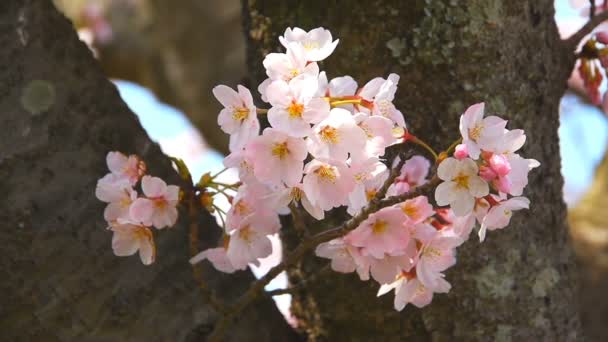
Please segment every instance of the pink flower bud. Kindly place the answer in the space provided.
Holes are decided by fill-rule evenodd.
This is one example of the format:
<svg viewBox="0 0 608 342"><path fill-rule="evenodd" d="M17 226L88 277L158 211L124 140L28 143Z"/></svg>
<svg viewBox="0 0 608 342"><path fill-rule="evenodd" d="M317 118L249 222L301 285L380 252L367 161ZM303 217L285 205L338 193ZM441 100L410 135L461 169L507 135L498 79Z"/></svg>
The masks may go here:
<svg viewBox="0 0 608 342"><path fill-rule="evenodd" d="M510 180L506 177L499 177L492 182L494 183L492 183L497 190L504 193L510 193L512 184Z"/></svg>
<svg viewBox="0 0 608 342"><path fill-rule="evenodd" d="M487 181L491 181L497 177L496 173L489 167L484 165L481 165L479 169L479 176L483 179Z"/></svg>
<svg viewBox="0 0 608 342"><path fill-rule="evenodd" d="M459 160L461 160L468 157L468 152L465 144L460 144L455 147L454 157Z"/></svg>
<svg viewBox="0 0 608 342"><path fill-rule="evenodd" d="M596 33L596 40L601 43L604 44L608 44L608 31L601 31Z"/></svg>
<svg viewBox="0 0 608 342"><path fill-rule="evenodd" d="M499 176L506 176L511 171L511 167L508 160L505 155L499 154L494 154L489 160L489 164L493 171Z"/></svg>

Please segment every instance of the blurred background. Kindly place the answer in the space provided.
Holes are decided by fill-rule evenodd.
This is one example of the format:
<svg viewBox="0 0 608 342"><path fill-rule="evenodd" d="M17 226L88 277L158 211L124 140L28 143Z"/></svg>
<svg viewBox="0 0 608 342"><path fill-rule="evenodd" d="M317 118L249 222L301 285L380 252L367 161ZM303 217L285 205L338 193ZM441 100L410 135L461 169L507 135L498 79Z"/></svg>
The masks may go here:
<svg viewBox="0 0 608 342"><path fill-rule="evenodd" d="M185 159L195 178L208 171L216 172L222 169L222 159L227 150L227 137L217 126L216 118L220 107L211 94L211 89L219 83L234 87L238 83L246 85L246 56L244 36L242 32L241 0L182 0L178 2L167 0L55 0L56 5L72 20L81 38L93 51L108 76L114 81L126 103L138 116L151 138L159 143L166 154ZM580 79L575 71L560 105L561 124L559 133L561 142L562 172L565 179L564 199L568 205L572 238L578 255L582 279L581 285L583 321L590 337L595 340L604 340L608 337L601 318L608 316L608 300L604 299L604 291L608 290L608 168L607 146L608 142L608 117L601 108L590 103ZM555 19L563 38L567 37L587 22L590 0L555 0ZM281 252L276 238L276 253L269 257L262 267L253 271L259 275L279 261ZM274 298L288 318L289 295ZM269 285L269 289L286 286L287 281L284 275ZM224 181L235 181L236 174L226 173L222 175ZM607 91L605 81L601 93Z"/></svg>

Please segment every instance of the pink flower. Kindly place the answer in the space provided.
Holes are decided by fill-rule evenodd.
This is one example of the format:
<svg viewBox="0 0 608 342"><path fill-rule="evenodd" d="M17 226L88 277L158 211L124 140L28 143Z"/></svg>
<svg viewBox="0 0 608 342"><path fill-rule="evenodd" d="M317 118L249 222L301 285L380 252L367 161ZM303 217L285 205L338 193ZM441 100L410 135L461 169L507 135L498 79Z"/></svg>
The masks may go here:
<svg viewBox="0 0 608 342"><path fill-rule="evenodd" d="M400 77L397 74L391 73L386 80L378 77L370 81L363 87L359 93L359 96L373 104L371 112L374 115L380 115L393 121L398 127L405 127L405 122L402 113L396 109L393 103L394 97L397 90L397 85Z"/></svg>
<svg viewBox="0 0 608 342"><path fill-rule="evenodd" d="M251 263L257 266L261 265L257 259L269 256L272 252L272 245L270 240L266 234L257 230L248 224L250 219L251 218L247 218L239 229L235 230L231 235L226 254L231 264L238 270L244 270L250 262Z"/></svg>
<svg viewBox="0 0 608 342"><path fill-rule="evenodd" d="M345 162L349 155L359 154L364 150L366 142L366 135L362 129L357 125L352 115L347 110L339 108L333 108L328 117L313 127L313 132L309 136L307 140L308 151L316 158L324 158L333 159Z"/></svg>
<svg viewBox="0 0 608 342"><path fill-rule="evenodd" d="M265 227L269 230L268 235L280 229L280 223L277 215L269 205L263 200L271 193L269 188L259 183L253 183L251 184L243 185L239 188L226 217L226 231L229 232L238 229L244 225L244 222L249 222L249 225L258 227L260 226Z"/></svg>
<svg viewBox="0 0 608 342"><path fill-rule="evenodd" d="M425 196L419 196L414 198L397 205L402 211L406 215L409 224L417 224L422 222L434 214L433 206L428 202L428 198Z"/></svg>
<svg viewBox="0 0 608 342"><path fill-rule="evenodd" d="M394 308L398 311L402 311L407 304L411 303L416 307L421 308L429 304L432 300L433 296L433 292L422 284L415 276L403 275L390 284L382 285L379 290L377 296L383 295L394 289L395 291ZM442 286L443 292L448 292L451 286L446 281L442 279L443 283Z"/></svg>
<svg viewBox="0 0 608 342"><path fill-rule="evenodd" d="M109 169L116 177L128 179L131 185L135 185L145 173L146 169L146 165L138 156L134 155L126 156L120 152L112 151L107 153L106 159L107 165Z"/></svg>
<svg viewBox="0 0 608 342"><path fill-rule="evenodd" d="M259 134L260 125L257 116L256 111L250 91L241 85L237 85L238 93L232 89L224 85L220 85L213 88L213 94L224 107L221 111L218 117L218 123L223 131L230 135L230 150L234 152L239 150L244 147L246 143Z"/></svg>
<svg viewBox="0 0 608 342"><path fill-rule="evenodd" d="M128 179L119 177L111 173L105 176L98 181L96 189L96 197L102 201L108 203L104 211L104 217L106 221L111 222L115 221L119 219L124 220L130 220L129 209L131 204L137 197L137 192L133 190L130 182Z"/></svg>
<svg viewBox="0 0 608 342"><path fill-rule="evenodd" d="M303 75L293 79L288 83L284 81L277 80L270 83L266 89L266 96L272 107L268 112L268 120L272 127L294 137L305 137L311 133L310 124L318 123L328 116L330 108L329 103L322 98L314 97L318 86L316 78L310 77Z"/></svg>
<svg viewBox="0 0 608 342"><path fill-rule="evenodd" d="M300 44L296 43L291 43L286 46L287 50L286 53L271 53L266 56L263 62L268 77L272 80L282 80L288 82L295 77L304 74L314 77L319 76L319 68L316 62L307 63L306 56L306 52Z"/></svg>
<svg viewBox="0 0 608 342"><path fill-rule="evenodd" d="M511 167L511 172L505 177L510 183L510 188L508 193L513 196L521 196L525 187L528 183L528 175L529 171L541 165L537 160L531 159L526 159L516 154L511 154L507 156L509 163Z"/></svg>
<svg viewBox="0 0 608 342"><path fill-rule="evenodd" d="M380 259L371 256L367 256L366 261L369 266L369 272L374 279L381 284L392 283L396 278L404 269L409 270L412 266L412 258L409 254L395 255L387 255ZM362 252L364 255L367 249L363 248Z"/></svg>
<svg viewBox="0 0 608 342"><path fill-rule="evenodd" d="M328 57L334 50L338 44L339 40L332 41L332 36L329 30L327 30L322 27L316 28L308 32L296 27L292 30L291 28L287 28L283 36L279 36L279 40L284 47L288 48L293 42L297 43L303 47L305 52L305 57L307 61L320 61Z"/></svg>
<svg viewBox="0 0 608 342"><path fill-rule="evenodd" d="M455 147L454 156L455 158L459 160L461 160L468 157L468 152L465 144L459 144Z"/></svg>
<svg viewBox="0 0 608 342"><path fill-rule="evenodd" d="M483 219L478 234L481 242L483 242L486 234L486 230L492 230L501 229L505 227L509 224L513 211L529 208L530 201L525 197L514 197L505 201L499 202L499 204L491 208Z"/></svg>
<svg viewBox="0 0 608 342"><path fill-rule="evenodd" d="M240 181L246 184L259 182L258 181L254 174L253 169L253 163L250 157L247 155L245 150L241 150L237 151L234 151L224 158L223 164L227 168L236 168L238 171L238 176Z"/></svg>
<svg viewBox="0 0 608 342"><path fill-rule="evenodd" d="M261 181L273 185L281 185L284 183L288 186L292 186L299 183L302 177L303 166L303 162L307 155L306 144L301 138L293 138L273 128L266 128L261 136L254 138L247 146L246 153L253 166L255 176Z"/></svg>
<svg viewBox="0 0 608 342"><path fill-rule="evenodd" d="M466 147L469 155L472 159L478 160L481 150L490 150L497 140L501 138L507 122L496 116L490 116L483 119L484 111L484 103L478 103L468 108L460 119L460 131L463 139L463 143Z"/></svg>
<svg viewBox="0 0 608 342"><path fill-rule="evenodd" d="M277 211L287 207L291 203L299 204L313 217L318 220L322 220L324 217L324 211L318 206L316 206L311 203L303 189L303 185L301 183L291 187L287 187L274 191L265 198L268 199L270 207Z"/></svg>
<svg viewBox="0 0 608 342"><path fill-rule="evenodd" d="M394 196L403 194L408 192L412 189L425 183L430 167L430 162L425 158L421 156L413 156L404 163L399 176L395 179L395 183L390 186L387 192L387 196ZM395 165L399 162L399 158L396 158L393 164Z"/></svg>
<svg viewBox="0 0 608 342"><path fill-rule="evenodd" d="M201 252L189 260L190 264L195 264L202 261L206 259L210 261L215 268L219 271L226 273L232 273L236 270L230 261L227 255L226 250L223 246L218 248L212 248Z"/></svg>
<svg viewBox="0 0 608 342"><path fill-rule="evenodd" d="M319 257L331 259L331 267L334 271L342 273L349 273L354 272L357 268L355 257L360 257L358 249L344 242L343 238L339 238L318 245L314 253Z"/></svg>
<svg viewBox="0 0 608 342"><path fill-rule="evenodd" d="M346 241L354 246L363 247L372 256L378 259L382 258L387 254L392 254L405 249L409 241L410 235L408 230L403 224L406 218L402 210L394 207L386 207L372 214L354 230L349 233L346 237Z"/></svg>
<svg viewBox="0 0 608 342"><path fill-rule="evenodd" d="M366 144L364 157L379 157L385 154L385 148L395 143L396 140L392 133L393 123L391 120L381 116L370 116L364 113L357 113L354 118L358 126L362 129L366 136Z"/></svg>
<svg viewBox="0 0 608 342"><path fill-rule="evenodd" d="M486 196L489 192L488 184L478 175L478 168L474 161L468 158L460 160L450 157L439 163L437 175L443 182L435 189L435 197L436 201L439 206L450 205L452 209L457 216L464 216L472 211L475 203L475 199Z"/></svg>
<svg viewBox="0 0 608 342"><path fill-rule="evenodd" d="M306 165L304 169L305 175L303 181L303 188L306 195L312 204L319 207L323 210L327 210L347 204L348 195L355 187L355 180L353 174L346 165L342 162L337 161L321 160L314 159Z"/></svg>
<svg viewBox="0 0 608 342"><path fill-rule="evenodd" d="M447 235L441 232L437 232L434 237L427 242L423 244L420 250L416 267L417 277L424 286L436 292L444 292L446 283L441 273L456 263L455 252L456 247L462 244L462 240L458 237L451 234Z"/></svg>
<svg viewBox="0 0 608 342"><path fill-rule="evenodd" d="M355 182L355 189L349 194L348 201L348 213L355 216L364 206L368 204L370 200L374 198L378 190L381 188L388 177L388 170L384 164L380 162L377 157L371 157L367 159L359 161L351 161L351 165L350 169L354 176Z"/></svg>
<svg viewBox="0 0 608 342"><path fill-rule="evenodd" d="M178 215L177 206L179 199L179 187L172 185L168 186L163 180L157 177L147 176L142 177L142 191L147 198L139 198L133 202L130 208L130 216L134 221L142 223L147 226L152 225L158 229L172 226L176 223Z"/></svg>
<svg viewBox="0 0 608 342"><path fill-rule="evenodd" d="M124 223L122 224L115 224L110 227L113 232L112 245L113 251L116 256L129 256L134 254L139 251L139 255L141 260L144 265L150 265L155 261L156 251L152 232L147 227L130 223Z"/></svg>

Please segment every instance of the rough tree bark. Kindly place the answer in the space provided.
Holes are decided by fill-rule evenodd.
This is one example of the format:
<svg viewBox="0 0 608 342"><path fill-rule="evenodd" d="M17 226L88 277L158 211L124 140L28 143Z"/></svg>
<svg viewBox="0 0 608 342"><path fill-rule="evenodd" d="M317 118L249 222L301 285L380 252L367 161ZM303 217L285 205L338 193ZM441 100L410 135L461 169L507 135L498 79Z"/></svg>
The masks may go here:
<svg viewBox="0 0 608 342"><path fill-rule="evenodd" d="M84 43L79 41L69 21L57 12L49 0L0 1L0 122L0 260L0 341L200 341L210 331L217 316L203 300L188 264L188 235L184 223L157 235L158 259L154 266L144 267L136 257L120 258L111 255L111 232L106 231L102 216L103 206L94 196L96 180L105 174L105 155L110 149L138 154L145 159L152 174L168 179L172 183L179 182L168 160L148 138L136 118L121 100L115 88L106 78ZM293 332L268 298L245 313L231 331L229 340L237 341L280 341L293 339ZM220 297L236 298L254 277L245 271L233 276L221 276L206 266L204 273L210 286L220 290ZM216 244L219 231L210 215L201 218L201 249Z"/></svg>
<svg viewBox="0 0 608 342"><path fill-rule="evenodd" d="M493 234L481 245L473 238L459 250L459 263L446 274L453 287L449 295L437 295L432 304L422 310L409 306L401 313L393 312L391 294L380 300L375 298L376 284L360 282L356 276L335 274L325 277L295 294L292 310L311 339L349 341L384 340L496 340L500 341L575 340L581 337L576 294L577 286L573 254L568 238L565 206L562 200L562 182L558 143L558 105L574 62L572 47L561 43L555 23L553 0L531 1L472 0L462 1L297 1L251 0L244 3L248 12L248 62L254 85L264 79L261 63L264 54L279 49L278 37L286 27L298 26L308 29L323 25L341 40L337 50L323 65L330 78L348 73L363 83L375 76L396 72L401 78L396 104L403 112L413 133L428 140L437 148L444 148L457 137L458 118L467 105L485 100L488 113L499 113L509 119L510 126L525 129L528 139L522 154L540 161L542 166L531 173L527 196L531 199L532 209L515 216L508 229ZM290 271L290 279L295 282L316 272L322 261L310 255L297 269ZM309 221L310 230L321 229Z"/></svg>

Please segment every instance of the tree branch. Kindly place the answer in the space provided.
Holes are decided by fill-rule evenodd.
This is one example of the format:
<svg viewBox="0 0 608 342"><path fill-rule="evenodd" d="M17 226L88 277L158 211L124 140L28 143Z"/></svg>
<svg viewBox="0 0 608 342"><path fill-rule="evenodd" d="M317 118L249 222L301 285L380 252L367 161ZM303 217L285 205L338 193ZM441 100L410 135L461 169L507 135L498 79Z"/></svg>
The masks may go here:
<svg viewBox="0 0 608 342"><path fill-rule="evenodd" d="M608 20L608 11L604 11L597 15L596 15L590 20L580 29L570 37L563 41L565 45L569 50L574 51L581 40L586 36L592 32L594 28L595 28L603 22Z"/></svg>
<svg viewBox="0 0 608 342"><path fill-rule="evenodd" d="M303 257L308 252L320 244L342 236L358 227L371 214L381 209L424 194L429 195L430 191L439 183L439 179L433 176L433 179L427 183L406 194L391 197L378 201L373 201L358 214L338 227L322 232L308 239L302 241L294 251L290 254L278 265L274 267L265 275L252 284L250 288L224 316L219 321L216 325L213 332L209 337L209 341L221 341L228 326L233 319L248 306L258 298L264 287L278 275Z"/></svg>

